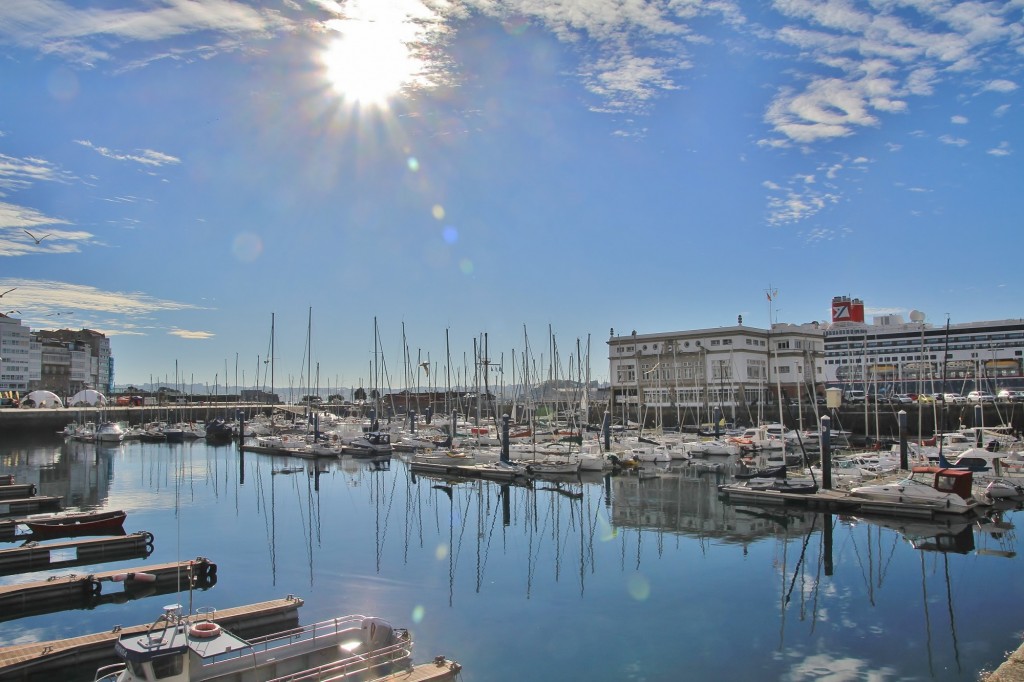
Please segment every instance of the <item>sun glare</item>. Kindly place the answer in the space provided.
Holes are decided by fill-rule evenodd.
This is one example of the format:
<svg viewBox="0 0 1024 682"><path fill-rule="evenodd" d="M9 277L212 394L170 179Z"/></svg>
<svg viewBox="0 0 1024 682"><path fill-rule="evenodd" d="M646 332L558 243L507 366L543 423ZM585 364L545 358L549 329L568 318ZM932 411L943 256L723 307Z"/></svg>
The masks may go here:
<svg viewBox="0 0 1024 682"><path fill-rule="evenodd" d="M410 52L407 42L411 37L405 34L410 31L400 20L382 19L343 19L332 24L339 34L327 48L323 57L328 81L333 88L347 103L385 108L389 100L415 79L421 66L418 59Z"/></svg>

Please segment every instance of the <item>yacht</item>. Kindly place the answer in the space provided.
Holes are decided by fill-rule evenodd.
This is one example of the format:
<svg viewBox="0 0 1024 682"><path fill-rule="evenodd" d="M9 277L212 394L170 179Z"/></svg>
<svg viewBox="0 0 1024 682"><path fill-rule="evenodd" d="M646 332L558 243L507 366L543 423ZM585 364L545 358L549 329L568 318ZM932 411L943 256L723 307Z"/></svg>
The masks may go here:
<svg viewBox="0 0 1024 682"><path fill-rule="evenodd" d="M849 494L866 502L882 503L888 511L897 514L903 511L907 513L918 513L922 510L946 513L966 513L974 509L979 504L973 493L973 473L965 469L952 469L929 466L913 467L909 475L898 480L853 487Z"/></svg>
<svg viewBox="0 0 1024 682"><path fill-rule="evenodd" d="M125 431L118 422L108 421L97 424L95 432L95 441L103 443L119 443L123 441L125 436Z"/></svg>

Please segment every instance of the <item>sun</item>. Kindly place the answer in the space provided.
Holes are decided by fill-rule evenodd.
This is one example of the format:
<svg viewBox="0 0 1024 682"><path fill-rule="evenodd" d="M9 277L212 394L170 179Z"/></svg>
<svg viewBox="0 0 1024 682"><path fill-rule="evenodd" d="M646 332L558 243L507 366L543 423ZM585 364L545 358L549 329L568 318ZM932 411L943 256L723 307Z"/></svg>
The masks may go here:
<svg viewBox="0 0 1024 682"><path fill-rule="evenodd" d="M355 18L338 20L331 25L338 33L322 54L326 77L332 89L348 103L355 105L387 108L389 100L400 94L403 87L412 84L422 67L419 60L411 53L408 42L412 37L403 21L390 20L384 17L377 19Z"/></svg>

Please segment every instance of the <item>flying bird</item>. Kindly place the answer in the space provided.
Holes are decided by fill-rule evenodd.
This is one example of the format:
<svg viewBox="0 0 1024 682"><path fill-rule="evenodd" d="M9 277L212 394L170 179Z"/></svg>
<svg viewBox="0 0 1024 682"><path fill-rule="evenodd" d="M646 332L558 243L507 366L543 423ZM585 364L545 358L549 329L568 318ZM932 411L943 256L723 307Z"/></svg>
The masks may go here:
<svg viewBox="0 0 1024 682"><path fill-rule="evenodd" d="M33 239L36 244L39 245L43 239L52 236L51 234L47 234L37 238L37 237L27 230L23 228L24 232Z"/></svg>
<svg viewBox="0 0 1024 682"><path fill-rule="evenodd" d="M0 293L0 297L1 297L17 289L17 287L13 288L12 288L2 293Z"/></svg>

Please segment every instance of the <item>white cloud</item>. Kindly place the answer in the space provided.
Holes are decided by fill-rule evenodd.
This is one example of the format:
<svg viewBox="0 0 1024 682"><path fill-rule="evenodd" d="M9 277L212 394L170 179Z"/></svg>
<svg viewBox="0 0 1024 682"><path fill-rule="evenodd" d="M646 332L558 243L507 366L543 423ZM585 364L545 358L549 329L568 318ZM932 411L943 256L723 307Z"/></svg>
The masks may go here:
<svg viewBox="0 0 1024 682"><path fill-rule="evenodd" d="M1002 117L1008 112L1010 108L1010 104L999 105L993 112L994 117Z"/></svg>
<svg viewBox="0 0 1024 682"><path fill-rule="evenodd" d="M969 122L967 117L960 115L955 115L951 117L951 122L954 124L963 125Z"/></svg>
<svg viewBox="0 0 1024 682"><path fill-rule="evenodd" d="M145 328L137 324L139 320L161 312L203 309L198 306L155 298L138 292L120 292L106 291L89 286L51 280L9 279L0 280L0 291L16 288L3 296L5 304L19 310L24 322L34 328L51 327L59 320L73 321L75 325L100 331L108 336L125 334L138 335L145 334Z"/></svg>
<svg viewBox="0 0 1024 682"><path fill-rule="evenodd" d="M989 155L1001 157L1008 156L1012 153L1009 142L1005 141L1001 141L997 147L989 149L987 152Z"/></svg>
<svg viewBox="0 0 1024 682"><path fill-rule="evenodd" d="M74 176L61 170L52 163L42 159L31 157L19 158L10 156L0 153L0 196L6 196L5 190L17 190L24 189L39 181L49 181L66 182L72 180Z"/></svg>
<svg viewBox="0 0 1024 682"><path fill-rule="evenodd" d="M60 0L4 0L0 5L0 41L14 44L88 65L111 59L117 48L126 42L152 42L209 32L237 41L262 37L292 25L276 11L255 9L244 3L233 0L205 0L201 3L190 0L155 0L144 7L110 9L94 7L79 8ZM203 43L207 50L215 49L210 43Z"/></svg>
<svg viewBox="0 0 1024 682"><path fill-rule="evenodd" d="M212 332L198 331L194 331L179 329L173 329L167 333L171 335L186 339L199 339L199 340L211 338L216 335Z"/></svg>
<svg viewBox="0 0 1024 682"><path fill-rule="evenodd" d="M42 226L66 224L71 224L66 220L48 216L32 208L4 202L0 202L0 228L16 228L20 231L25 228L32 229Z"/></svg>
<svg viewBox="0 0 1024 682"><path fill-rule="evenodd" d="M966 139L945 134L938 137L939 141L945 144L954 146L963 147L969 143Z"/></svg>
<svg viewBox="0 0 1024 682"><path fill-rule="evenodd" d="M987 82L983 88L984 91L991 91L1004 93L1008 93L1014 91L1018 88L1017 84L1011 81L1002 79L997 79Z"/></svg>
<svg viewBox="0 0 1024 682"><path fill-rule="evenodd" d="M148 149L137 150L137 153L133 154L118 152L102 146L98 146L87 140L75 140L76 143L85 147L92 149L101 155L108 158L121 161L132 161L144 165L157 167L161 166L181 163L180 159L164 153Z"/></svg>

